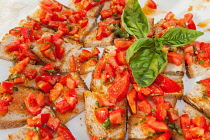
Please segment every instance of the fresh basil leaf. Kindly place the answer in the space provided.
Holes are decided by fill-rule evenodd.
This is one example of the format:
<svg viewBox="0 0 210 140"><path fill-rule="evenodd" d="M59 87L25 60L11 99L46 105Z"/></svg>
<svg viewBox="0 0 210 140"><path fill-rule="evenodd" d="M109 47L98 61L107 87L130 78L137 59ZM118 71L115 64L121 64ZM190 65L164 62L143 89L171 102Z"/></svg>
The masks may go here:
<svg viewBox="0 0 210 140"><path fill-rule="evenodd" d="M145 87L151 85L154 81L159 73L162 72L163 68L166 66L167 62L167 57L166 52L159 50L157 50L151 47L152 48L142 48L136 52L133 56L130 61L130 69L132 70L132 74L137 84L141 87Z"/></svg>
<svg viewBox="0 0 210 140"><path fill-rule="evenodd" d="M175 27L169 30L161 37L160 38L162 41L163 45L169 46L178 47L186 45L195 40L200 36L204 34L203 32L189 29L177 27Z"/></svg>
<svg viewBox="0 0 210 140"><path fill-rule="evenodd" d="M103 128L108 129L110 127L111 123L109 118L105 118L107 119L102 123Z"/></svg>
<svg viewBox="0 0 210 140"><path fill-rule="evenodd" d="M140 49L144 47L151 47L155 46L155 43L153 38L140 38L140 39L134 42L128 49L126 53L126 61L129 63L130 58Z"/></svg>
<svg viewBox="0 0 210 140"><path fill-rule="evenodd" d="M139 5L138 0L128 0L128 1L124 10L122 17L122 25L129 34L133 35L137 38L139 39L142 38L147 37L147 36L149 32L149 27L148 22L146 17L142 11L140 4Z"/></svg>
<svg viewBox="0 0 210 140"><path fill-rule="evenodd" d="M155 47L157 50L161 50L162 49L164 45L163 46L163 41L162 40L164 39L160 38L155 38Z"/></svg>

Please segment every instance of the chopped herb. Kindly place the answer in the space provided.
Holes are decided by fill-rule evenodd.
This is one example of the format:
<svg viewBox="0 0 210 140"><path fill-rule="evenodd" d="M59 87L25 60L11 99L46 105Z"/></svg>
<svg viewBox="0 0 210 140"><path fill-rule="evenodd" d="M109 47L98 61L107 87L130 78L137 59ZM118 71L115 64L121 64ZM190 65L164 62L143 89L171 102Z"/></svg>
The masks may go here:
<svg viewBox="0 0 210 140"><path fill-rule="evenodd" d="M168 125L170 129L175 130L177 131L179 135L183 136L183 134L182 130L179 126L174 123L172 123Z"/></svg>
<svg viewBox="0 0 210 140"><path fill-rule="evenodd" d="M48 70L43 70L46 72L50 73L50 75L54 75L58 72L56 70L52 69Z"/></svg>
<svg viewBox="0 0 210 140"><path fill-rule="evenodd" d="M16 55L13 56L13 61L16 62L18 61L18 59Z"/></svg>
<svg viewBox="0 0 210 140"><path fill-rule="evenodd" d="M39 127L31 127L31 129L38 132L39 131Z"/></svg>
<svg viewBox="0 0 210 140"><path fill-rule="evenodd" d="M106 140L106 137L100 137L99 140Z"/></svg>
<svg viewBox="0 0 210 140"><path fill-rule="evenodd" d="M135 123L134 126L137 126L138 124L139 123Z"/></svg>
<svg viewBox="0 0 210 140"><path fill-rule="evenodd" d="M32 45L30 45L30 49L33 49L35 47Z"/></svg>
<svg viewBox="0 0 210 140"><path fill-rule="evenodd" d="M18 91L18 87L14 87L13 89L15 92Z"/></svg>
<svg viewBox="0 0 210 140"><path fill-rule="evenodd" d="M18 32L20 31L15 28L11 29L16 32Z"/></svg>
<svg viewBox="0 0 210 140"><path fill-rule="evenodd" d="M12 49L6 49L6 51L10 51Z"/></svg>
<svg viewBox="0 0 210 140"><path fill-rule="evenodd" d="M46 45L47 44L53 45L51 42L46 41Z"/></svg>
<svg viewBox="0 0 210 140"><path fill-rule="evenodd" d="M203 59L198 62L200 64L204 64L204 60Z"/></svg>
<svg viewBox="0 0 210 140"><path fill-rule="evenodd" d="M30 37L30 32L31 32L29 28L28 29L28 34Z"/></svg>
<svg viewBox="0 0 210 140"><path fill-rule="evenodd" d="M113 82L115 78L113 77L112 76L109 80L109 82Z"/></svg>
<svg viewBox="0 0 210 140"><path fill-rule="evenodd" d="M13 74L10 78L13 80L14 79L21 76L19 75L21 74Z"/></svg>
<svg viewBox="0 0 210 140"><path fill-rule="evenodd" d="M146 118L144 118L140 120L140 123L144 123L146 120Z"/></svg>
<svg viewBox="0 0 210 140"><path fill-rule="evenodd" d="M108 107L109 112L110 111L113 111L114 109L115 108Z"/></svg>
<svg viewBox="0 0 210 140"><path fill-rule="evenodd" d="M95 2L99 2L101 0L94 0Z"/></svg>
<svg viewBox="0 0 210 140"><path fill-rule="evenodd" d="M26 105L24 104L20 105L23 106L25 109Z"/></svg>
<svg viewBox="0 0 210 140"><path fill-rule="evenodd" d="M193 44L193 51L196 52L197 50L195 46Z"/></svg>
<svg viewBox="0 0 210 140"><path fill-rule="evenodd" d="M200 51L200 53L206 53L204 51Z"/></svg>
<svg viewBox="0 0 210 140"><path fill-rule="evenodd" d="M203 91L203 94L202 99L208 99L208 97L206 91Z"/></svg>
<svg viewBox="0 0 210 140"><path fill-rule="evenodd" d="M119 15L116 13L111 14L116 17L117 16Z"/></svg>
<svg viewBox="0 0 210 140"><path fill-rule="evenodd" d="M156 109L152 109L152 112L156 112Z"/></svg>
<svg viewBox="0 0 210 140"><path fill-rule="evenodd" d="M114 33L122 38L122 37L126 38L130 38L130 36L127 32L122 30L118 27L114 28L113 31Z"/></svg>
<svg viewBox="0 0 210 140"><path fill-rule="evenodd" d="M169 52L174 52L174 48L172 47L170 47L169 50Z"/></svg>
<svg viewBox="0 0 210 140"><path fill-rule="evenodd" d="M151 136L156 136L156 133L150 132L147 133Z"/></svg>
<svg viewBox="0 0 210 140"><path fill-rule="evenodd" d="M105 84L105 81L103 80L101 80L101 84Z"/></svg>
<svg viewBox="0 0 210 140"><path fill-rule="evenodd" d="M96 103L94 104L96 104L98 108L99 108L103 107L101 105L97 100Z"/></svg>
<svg viewBox="0 0 210 140"><path fill-rule="evenodd" d="M109 118L105 118L107 119L102 123L102 126L106 129L108 129L109 128L111 123Z"/></svg>

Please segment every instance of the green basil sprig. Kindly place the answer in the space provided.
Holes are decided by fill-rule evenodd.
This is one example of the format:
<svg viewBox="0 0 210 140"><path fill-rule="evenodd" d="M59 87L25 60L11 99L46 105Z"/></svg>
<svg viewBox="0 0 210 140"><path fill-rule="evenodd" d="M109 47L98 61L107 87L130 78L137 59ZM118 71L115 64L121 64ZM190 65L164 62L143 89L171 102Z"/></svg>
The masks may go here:
<svg viewBox="0 0 210 140"><path fill-rule="evenodd" d="M154 81L159 73L161 73L164 68L167 64L168 61L166 52L162 51L163 46L177 47L181 47L195 40L200 36L205 33L199 31L187 29L185 28L175 27L167 31L162 37L158 38L147 38L149 31L148 21L147 21L146 17L142 11L140 6L137 0L128 0L125 8L123 13L122 20L123 26L129 34L133 35L139 39L132 44L129 48L126 53L126 60L129 65L132 72L134 78L136 82L139 86L144 87L151 85Z"/></svg>
<svg viewBox="0 0 210 140"><path fill-rule="evenodd" d="M142 11L140 4L139 5L138 0L128 0L128 1L124 10L122 17L122 24L125 29L129 34L134 35L137 39L142 38L147 37L147 36L149 32L149 27L148 22L146 17Z"/></svg>

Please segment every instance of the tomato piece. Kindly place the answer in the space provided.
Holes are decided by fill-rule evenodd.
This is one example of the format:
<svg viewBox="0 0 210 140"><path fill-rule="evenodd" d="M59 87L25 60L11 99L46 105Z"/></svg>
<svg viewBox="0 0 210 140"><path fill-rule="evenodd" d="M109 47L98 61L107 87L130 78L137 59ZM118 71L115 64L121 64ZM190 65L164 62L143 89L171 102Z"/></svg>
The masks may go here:
<svg viewBox="0 0 210 140"><path fill-rule="evenodd" d="M108 98L107 99L106 95L102 94L95 94L98 101L101 106L113 107L115 104L110 102Z"/></svg>
<svg viewBox="0 0 210 140"><path fill-rule="evenodd" d="M54 49L51 48L47 50L43 52L42 51L43 56L44 56L48 59L54 62L56 62L56 58L55 54Z"/></svg>
<svg viewBox="0 0 210 140"><path fill-rule="evenodd" d="M168 52L167 57L168 57L168 61L169 63L173 63L178 66L182 64L183 60L183 55L175 52Z"/></svg>
<svg viewBox="0 0 210 140"><path fill-rule="evenodd" d="M72 2L77 3L81 2L81 0L75 0Z"/></svg>
<svg viewBox="0 0 210 140"><path fill-rule="evenodd" d="M166 115L167 117L167 112L164 106L164 104L156 104L156 116L157 120L161 121L165 121Z"/></svg>
<svg viewBox="0 0 210 140"><path fill-rule="evenodd" d="M165 99L164 101L164 96L160 95L155 95L157 96L152 96L152 99L155 104L159 104L164 103Z"/></svg>
<svg viewBox="0 0 210 140"><path fill-rule="evenodd" d="M112 86L108 88L109 98L111 102L115 103L117 101L121 101L126 95L128 91L130 82L130 75L127 71L117 82L114 82Z"/></svg>
<svg viewBox="0 0 210 140"><path fill-rule="evenodd" d="M53 44L47 43L46 43L42 45L40 49L40 52L43 52L51 48Z"/></svg>
<svg viewBox="0 0 210 140"><path fill-rule="evenodd" d="M5 105L9 105L12 100L13 100L13 96L9 94L5 93L7 94L3 94L2 98L1 96L1 101L2 99L5 103Z"/></svg>
<svg viewBox="0 0 210 140"><path fill-rule="evenodd" d="M13 92L14 84L13 82L6 81L2 81L1 84L1 92L0 93L3 94L4 93L13 94L14 90Z"/></svg>
<svg viewBox="0 0 210 140"><path fill-rule="evenodd" d="M37 98L36 94L30 93L29 94L25 99L24 101L26 106L26 107L31 114L36 115L40 113L41 112L41 108L38 104L37 101L36 97Z"/></svg>
<svg viewBox="0 0 210 140"><path fill-rule="evenodd" d="M91 3L92 2L87 1L89 0L84 0L82 4L83 5L83 9L87 11L91 9L93 7Z"/></svg>
<svg viewBox="0 0 210 140"><path fill-rule="evenodd" d="M122 65L126 65L127 64L126 61L126 53L121 51L118 53L117 54L117 59L119 64Z"/></svg>
<svg viewBox="0 0 210 140"><path fill-rule="evenodd" d="M169 132L165 132L165 133L158 137L156 140L169 140L172 136L173 135Z"/></svg>
<svg viewBox="0 0 210 140"><path fill-rule="evenodd" d="M106 62L105 62L104 58L100 58L98 63L95 69L93 76L95 79L100 79L102 71L105 69Z"/></svg>
<svg viewBox="0 0 210 140"><path fill-rule="evenodd" d="M133 42L132 40L127 40L119 38L118 38L114 40L114 44L116 48L122 51L126 50L130 47Z"/></svg>
<svg viewBox="0 0 210 140"><path fill-rule="evenodd" d="M57 29L59 30L54 34L55 38L61 38L63 36L64 32L62 32L64 31ZM61 26L57 27L59 28Z"/></svg>
<svg viewBox="0 0 210 140"><path fill-rule="evenodd" d="M30 35L29 32L30 34L30 29L26 28L27 27L22 27L21 30L21 34L23 37L25 42L30 39Z"/></svg>
<svg viewBox="0 0 210 140"><path fill-rule="evenodd" d="M115 76L115 71L112 66L108 63L107 63L105 67L105 69L101 76L101 80L106 83L107 82L113 82L111 81Z"/></svg>
<svg viewBox="0 0 210 140"><path fill-rule="evenodd" d="M61 93L63 89L63 85L59 83L56 83L53 89L51 90L50 91L50 96L49 97L50 101L54 102L61 94Z"/></svg>
<svg viewBox="0 0 210 140"><path fill-rule="evenodd" d="M41 120L42 124L47 123L47 121L48 121L50 117L50 113L42 113L41 116Z"/></svg>
<svg viewBox="0 0 210 140"><path fill-rule="evenodd" d="M78 33L79 31L79 27L77 26L74 26L70 28L72 29L69 31L70 36L71 35L73 35Z"/></svg>
<svg viewBox="0 0 210 140"><path fill-rule="evenodd" d="M9 34L16 36L20 35L21 27L16 27L14 28L9 30Z"/></svg>
<svg viewBox="0 0 210 140"><path fill-rule="evenodd" d="M36 95L36 99L37 103L40 107L44 107L45 105L45 97L43 93L41 91L40 93Z"/></svg>
<svg viewBox="0 0 210 140"><path fill-rule="evenodd" d="M42 123L41 118L27 118L27 125L30 127L38 127L42 126Z"/></svg>
<svg viewBox="0 0 210 140"><path fill-rule="evenodd" d="M192 127L194 128L190 128L189 131L194 139L195 138L196 138L204 136L205 131L204 133L205 130L203 128L197 127Z"/></svg>
<svg viewBox="0 0 210 140"><path fill-rule="evenodd" d="M4 51L7 53L15 51L19 51L20 44L17 42L13 42L9 44L4 47Z"/></svg>
<svg viewBox="0 0 210 140"><path fill-rule="evenodd" d="M160 26L163 27L164 29L170 27L175 27L176 23L173 19L171 19L166 21Z"/></svg>
<svg viewBox="0 0 210 140"><path fill-rule="evenodd" d="M107 118L109 117L109 112L107 107L101 107L103 108L99 108L94 111L95 113L95 115L97 119L100 123L103 123L106 119Z"/></svg>
<svg viewBox="0 0 210 140"><path fill-rule="evenodd" d="M152 92L151 88L147 87L141 87L136 84L134 84L134 89L135 87L136 91L142 93L147 96L151 94Z"/></svg>
<svg viewBox="0 0 210 140"><path fill-rule="evenodd" d="M192 19L193 18L193 14L192 13L188 13L184 15L184 17L185 21L189 23Z"/></svg>
<svg viewBox="0 0 210 140"><path fill-rule="evenodd" d="M190 119L188 114L182 114L184 115L180 116L180 120L181 128L184 129L189 129L190 127Z"/></svg>
<svg viewBox="0 0 210 140"><path fill-rule="evenodd" d="M64 136L66 140L75 140L75 139L71 132L66 128L62 126L59 126L58 129L58 135L60 136Z"/></svg>
<svg viewBox="0 0 210 140"><path fill-rule="evenodd" d="M42 81L40 81L36 83L38 88L39 88L44 91L44 92L49 93L50 91L53 87L47 82L40 80Z"/></svg>
<svg viewBox="0 0 210 140"><path fill-rule="evenodd" d="M108 9L106 10L102 10L100 13L102 19L111 17L113 13L112 14L112 9Z"/></svg>
<svg viewBox="0 0 210 140"><path fill-rule="evenodd" d="M6 101L0 100L0 116L3 116L7 114L8 110L8 108L5 102Z"/></svg>
<svg viewBox="0 0 210 140"><path fill-rule="evenodd" d="M170 108L168 111L168 115L169 119L170 122L174 122L178 120L179 118L178 111L173 109L174 108Z"/></svg>
<svg viewBox="0 0 210 140"><path fill-rule="evenodd" d="M56 109L61 113L65 113L69 111L70 109L71 111L71 105L65 100L63 100L57 103L56 104Z"/></svg>
<svg viewBox="0 0 210 140"><path fill-rule="evenodd" d="M167 13L164 19L167 20L173 19L175 16L173 13L174 12L169 11L171 12Z"/></svg>
<svg viewBox="0 0 210 140"><path fill-rule="evenodd" d="M150 122L146 122L148 126L155 130L163 132L167 132L171 130L169 128L164 122L158 121L148 121Z"/></svg>
<svg viewBox="0 0 210 140"><path fill-rule="evenodd" d="M141 101L146 100L146 97L143 93L139 92L137 94L139 100Z"/></svg>
<svg viewBox="0 0 210 140"><path fill-rule="evenodd" d="M63 23L60 21L49 21L48 26L53 27L57 27L57 28Z"/></svg>
<svg viewBox="0 0 210 140"><path fill-rule="evenodd" d="M192 55L194 54L194 50L193 45L188 45L184 47L184 52L185 54L188 53Z"/></svg>
<svg viewBox="0 0 210 140"><path fill-rule="evenodd" d="M39 139L38 132L34 130L30 129L28 129L26 133L24 135L26 140L29 139L29 140L34 139Z"/></svg>
<svg viewBox="0 0 210 140"><path fill-rule="evenodd" d="M77 86L77 84L75 80L70 77L68 78L67 79L67 87L71 89L75 89Z"/></svg>
<svg viewBox="0 0 210 140"><path fill-rule="evenodd" d="M189 29L196 30L196 26L193 20L189 21L187 26L188 28Z"/></svg>
<svg viewBox="0 0 210 140"><path fill-rule="evenodd" d="M183 87L181 87L175 82L169 78L164 76L161 74L159 74L157 78L157 80L155 80L155 83L157 83L163 91L164 92L169 93L178 92L183 89L181 88ZM160 80L161 78L162 80L162 81Z"/></svg>
<svg viewBox="0 0 210 140"><path fill-rule="evenodd" d="M76 60L73 54L72 56L71 54L70 59L70 64L69 68L70 72L76 72L77 67L76 66Z"/></svg>
<svg viewBox="0 0 210 140"><path fill-rule="evenodd" d="M80 62L83 62L91 58L92 57L92 53L90 51L83 49L79 55L78 57L79 57Z"/></svg>
<svg viewBox="0 0 210 140"><path fill-rule="evenodd" d="M58 131L57 130L60 125L60 120L57 118L49 118L49 119L46 124L48 128L49 128L54 131Z"/></svg>
<svg viewBox="0 0 210 140"><path fill-rule="evenodd" d="M26 77L30 79L35 79L38 73L36 69L29 68L31 69L26 69L25 72Z"/></svg>
<svg viewBox="0 0 210 140"><path fill-rule="evenodd" d="M79 21L79 23L80 27L83 28L87 26L85 25L87 25L89 20L86 18Z"/></svg>
<svg viewBox="0 0 210 140"><path fill-rule="evenodd" d="M110 112L109 116L111 124L115 126L116 125L122 124L122 116L124 112L124 109L118 108L118 109L111 111Z"/></svg>
<svg viewBox="0 0 210 140"><path fill-rule="evenodd" d="M41 70L43 72L55 70L56 71L58 69L54 64L50 63L46 64L45 66L41 67L40 71Z"/></svg>
<svg viewBox="0 0 210 140"><path fill-rule="evenodd" d="M63 56L65 52L65 49L64 48L59 46L60 47L56 46L58 47L55 47L55 54L56 58L61 59L62 59Z"/></svg>
<svg viewBox="0 0 210 140"><path fill-rule="evenodd" d="M127 97L128 102L130 107L133 114L136 114L137 112L137 93L135 89L132 89L132 90L128 92Z"/></svg>
<svg viewBox="0 0 210 140"><path fill-rule="evenodd" d="M108 58L109 65L110 63L111 65L114 69L117 69L119 65L115 56L112 56Z"/></svg>
<svg viewBox="0 0 210 140"><path fill-rule="evenodd" d="M39 127L40 134L42 138L44 138L48 137L50 139L54 138L51 132L46 128L41 126L42 127Z"/></svg>
<svg viewBox="0 0 210 140"><path fill-rule="evenodd" d="M139 102L137 106L138 106L139 110L147 114L150 114L152 112L152 108L151 104L146 100L142 100L144 101Z"/></svg>
<svg viewBox="0 0 210 140"><path fill-rule="evenodd" d="M27 57L21 61L18 62L13 68L12 73L14 73L18 74L23 73L26 67L30 61L30 59L31 58Z"/></svg>
<svg viewBox="0 0 210 140"><path fill-rule="evenodd" d="M100 50L96 47L95 47L91 49L92 56L97 56L100 52Z"/></svg>
<svg viewBox="0 0 210 140"><path fill-rule="evenodd" d="M23 84L25 82L26 78L27 77L23 74L20 74L20 76L15 78L14 79L13 83L16 85L17 84Z"/></svg>
<svg viewBox="0 0 210 140"><path fill-rule="evenodd" d="M152 0L148 0L146 4L146 6L147 6L152 9L157 9L157 4Z"/></svg>
<svg viewBox="0 0 210 140"><path fill-rule="evenodd" d="M149 87L152 91L152 93L156 95L156 94L159 95L164 95L164 93L160 86L159 87L156 83L152 83Z"/></svg>
<svg viewBox="0 0 210 140"><path fill-rule="evenodd" d="M204 128L205 131L207 129L207 125L206 118L203 116L196 116L191 119L191 123L195 125L197 127Z"/></svg>

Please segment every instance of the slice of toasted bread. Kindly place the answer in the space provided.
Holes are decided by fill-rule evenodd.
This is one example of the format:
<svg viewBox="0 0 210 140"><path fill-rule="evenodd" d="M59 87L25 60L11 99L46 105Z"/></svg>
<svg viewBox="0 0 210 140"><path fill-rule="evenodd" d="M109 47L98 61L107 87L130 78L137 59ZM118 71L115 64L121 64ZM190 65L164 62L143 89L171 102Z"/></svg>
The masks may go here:
<svg viewBox="0 0 210 140"><path fill-rule="evenodd" d="M73 111L64 113L60 113L60 112L56 110L55 105L58 102L62 99L62 95L55 101L51 103L51 107L54 112L55 112L57 118L58 117L64 124L66 123L71 119L80 113L85 110L85 103L84 96L84 92L88 90L87 86L86 85L80 76L76 73L71 73L72 76L76 79L77 79L78 85L76 89L75 90L77 94L78 99L78 103Z"/></svg>
<svg viewBox="0 0 210 140"><path fill-rule="evenodd" d="M196 108L200 111L204 113L206 116L210 117L210 105L209 107L210 102L209 98L206 94L207 89L206 88L204 85L197 83L196 83L192 89L186 94L185 94L183 98L185 102L186 102ZM209 74L202 78L204 79L209 78Z"/></svg>
<svg viewBox="0 0 210 140"><path fill-rule="evenodd" d="M87 12L87 16L96 17L98 17L99 14L104 4L104 3L97 5L93 7L89 10ZM85 0L82 0L82 1L78 3L74 3L74 1L73 0L69 0L68 5L67 6L71 9L75 10L76 11L82 11L83 10L83 6L81 5L85 4L82 2Z"/></svg>
<svg viewBox="0 0 210 140"><path fill-rule="evenodd" d="M97 99L95 96L95 94L99 94L95 92L86 91L84 95L85 95L85 107L86 111L85 114L85 118L87 129L91 136L94 135L105 135L113 140L121 140L125 138L126 130L126 111L125 112L122 117L122 123L120 126L108 128L109 129L104 129L100 123L97 119L94 114L95 114L94 111L97 106L96 103ZM125 99L117 103L117 106L126 110L126 104L126 100Z"/></svg>
<svg viewBox="0 0 210 140"><path fill-rule="evenodd" d="M13 128L22 126L26 124L26 120L28 117L32 117L33 116L29 113L25 107L24 99L27 97L30 92L37 94L38 94L42 91L38 90L35 90L31 88L29 88L18 86L18 91L14 92L12 96L14 97L13 101L11 103L8 107L8 113L4 116L0 117L0 129L2 129Z"/></svg>
<svg viewBox="0 0 210 140"><path fill-rule="evenodd" d="M94 27L96 28L92 28L94 29L88 33L85 37L83 43L85 44L83 44L85 48L97 47L101 47L103 48L107 46L113 45L114 35L114 33L113 33L109 36L104 38L101 40L97 40L96 37L97 27Z"/></svg>

